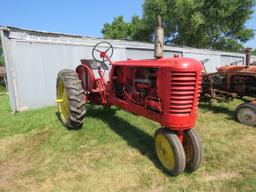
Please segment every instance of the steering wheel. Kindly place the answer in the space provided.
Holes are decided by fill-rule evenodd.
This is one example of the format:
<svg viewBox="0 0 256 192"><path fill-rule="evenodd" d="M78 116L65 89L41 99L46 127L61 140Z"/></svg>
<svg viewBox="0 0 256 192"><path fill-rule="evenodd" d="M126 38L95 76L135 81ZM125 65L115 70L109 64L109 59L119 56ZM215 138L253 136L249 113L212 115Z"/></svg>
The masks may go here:
<svg viewBox="0 0 256 192"><path fill-rule="evenodd" d="M103 63L112 57L113 53L113 47L109 42L105 41L101 42L100 42L96 44L93 48L92 53L93 59L98 62Z"/></svg>

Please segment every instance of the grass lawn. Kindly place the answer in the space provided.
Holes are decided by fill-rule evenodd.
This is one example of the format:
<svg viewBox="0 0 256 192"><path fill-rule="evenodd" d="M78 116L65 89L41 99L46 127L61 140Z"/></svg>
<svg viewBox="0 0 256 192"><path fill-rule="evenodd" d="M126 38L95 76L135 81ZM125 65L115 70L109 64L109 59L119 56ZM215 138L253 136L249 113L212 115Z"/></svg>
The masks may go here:
<svg viewBox="0 0 256 192"><path fill-rule="evenodd" d="M229 104L215 104L211 107L201 104L197 123L195 127L202 138L204 146L204 159L202 167L192 174L184 173L177 177L171 177L163 173L153 150L153 135L159 124L141 117L136 116L114 107L107 110L97 107L89 108L83 129L76 131L71 131L64 128L56 116L56 107L51 107L14 114L10 112L8 96L1 91L0 99L0 191L54 191L84 191L88 192L105 191L145 191L149 192L182 191L233 191L256 191L256 129L242 125L233 120L233 112L235 108L242 101L236 100Z"/></svg>

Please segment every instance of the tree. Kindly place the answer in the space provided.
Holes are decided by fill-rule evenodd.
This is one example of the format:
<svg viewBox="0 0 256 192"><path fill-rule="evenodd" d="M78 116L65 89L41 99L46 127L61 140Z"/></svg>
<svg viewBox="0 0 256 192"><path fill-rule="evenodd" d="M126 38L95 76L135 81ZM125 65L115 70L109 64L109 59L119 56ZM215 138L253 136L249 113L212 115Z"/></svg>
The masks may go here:
<svg viewBox="0 0 256 192"><path fill-rule="evenodd" d="M125 39L129 37L128 31L129 25L128 23L124 22L123 17L124 16L117 16L119 17L115 17L113 22L111 23L113 24L105 23L103 28L101 32L103 33L105 38L121 39Z"/></svg>
<svg viewBox="0 0 256 192"><path fill-rule="evenodd" d="M115 17L113 22L111 24L107 23L105 23L101 32L102 32L105 38L110 39L118 39L137 40L141 40L142 42L143 38L142 37L144 29L144 23L142 19L140 19L140 17L136 15L134 15L131 20L131 22L125 22L123 18L123 16L119 16Z"/></svg>
<svg viewBox="0 0 256 192"><path fill-rule="evenodd" d="M182 45L200 48L210 48L235 51L240 50L243 44L254 36L253 30L246 28L245 24L253 12L253 7L255 4L255 0L206 0L145 0L143 7L144 7L144 17L147 28L153 28L155 19L158 14L162 15L164 26L167 29L165 34L167 37L169 42L178 45Z"/></svg>
<svg viewBox="0 0 256 192"><path fill-rule="evenodd" d="M122 22L133 28L134 26L133 34L140 34L138 35L132 35L131 31L127 30L122 39L128 39L144 41L152 41L154 29L156 25L156 19L157 15L162 16L163 24L165 31L165 35L166 43L175 45L196 47L199 48L210 48L224 50L236 51L241 50L245 42L253 38L254 34L253 30L246 27L245 24L253 12L253 7L255 4L255 0L194 0L145 0L143 6L143 19L138 18L137 25L127 22ZM114 24L115 19L112 24L108 24L108 33L117 29ZM113 34L112 36L105 35L103 32L105 38L119 38ZM103 29L104 30L106 23Z"/></svg>

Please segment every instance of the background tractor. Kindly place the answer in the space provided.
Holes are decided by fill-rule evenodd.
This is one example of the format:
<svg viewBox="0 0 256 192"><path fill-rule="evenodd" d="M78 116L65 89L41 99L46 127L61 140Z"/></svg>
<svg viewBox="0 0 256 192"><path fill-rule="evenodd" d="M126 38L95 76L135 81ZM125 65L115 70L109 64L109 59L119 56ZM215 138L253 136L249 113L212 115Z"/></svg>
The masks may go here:
<svg viewBox="0 0 256 192"><path fill-rule="evenodd" d="M202 91L202 95L201 99L205 101L211 101L211 99L215 99L219 101L229 102L236 98L241 98L247 96L255 98L256 96L256 67L255 63L250 63L250 49L245 49L246 57L246 65L239 65L238 66L239 62L234 62L229 65L218 68L216 73L208 73L204 70L203 78ZM247 101L236 108L235 113L235 117L239 122L247 125L256 126L256 100L252 99ZM206 63L208 61L203 59L202 63Z"/></svg>
<svg viewBox="0 0 256 192"><path fill-rule="evenodd" d="M113 62L110 60L114 50L112 45L107 42L102 42L95 45L92 51L93 60L88 60L82 59L80 64L75 70L65 69L58 73L57 82L57 101L61 121L67 127L76 129L82 127L86 112L85 108L85 104L100 105L104 107L109 107L113 105L137 115L143 116L147 118L160 123L163 127L157 130L154 136L155 148L157 156L166 171L171 175L176 176L185 170L189 172L194 172L200 166L202 159L202 145L199 137L193 128L197 117L198 102L200 94L202 65L199 61L189 58L183 58L176 56L172 58L163 58L163 37L164 35L160 17L158 17L158 26L156 30L154 59L146 60L132 60ZM109 80L104 79L104 73L110 66ZM96 69L97 74L93 73Z"/></svg>

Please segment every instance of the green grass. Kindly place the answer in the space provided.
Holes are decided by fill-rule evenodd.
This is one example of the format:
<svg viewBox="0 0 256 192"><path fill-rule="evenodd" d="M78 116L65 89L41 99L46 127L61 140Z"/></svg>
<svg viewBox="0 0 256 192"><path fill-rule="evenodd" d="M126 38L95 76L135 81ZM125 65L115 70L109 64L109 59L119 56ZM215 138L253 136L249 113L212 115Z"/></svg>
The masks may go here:
<svg viewBox="0 0 256 192"><path fill-rule="evenodd" d="M114 107L105 111L100 107L90 107L83 128L77 131L71 131L64 128L56 116L56 107L51 107L14 114L10 111L8 97L5 93L0 95L0 191L83 191L148 191L152 192L179 191L256 191L256 129L237 123L233 118L233 112L236 106L243 101L236 100L229 104L220 104L216 103L211 106L200 104L199 117L195 127L202 138L204 146L204 159L202 167L197 171L191 174L185 173L177 177L171 177L163 173L153 150L153 134L160 125L144 118L136 116Z"/></svg>

